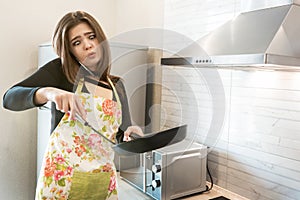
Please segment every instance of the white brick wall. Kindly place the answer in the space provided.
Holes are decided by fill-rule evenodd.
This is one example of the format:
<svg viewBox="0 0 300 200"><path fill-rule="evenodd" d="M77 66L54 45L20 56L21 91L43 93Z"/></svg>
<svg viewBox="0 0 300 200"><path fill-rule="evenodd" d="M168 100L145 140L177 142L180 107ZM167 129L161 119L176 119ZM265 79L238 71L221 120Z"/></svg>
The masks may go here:
<svg viewBox="0 0 300 200"><path fill-rule="evenodd" d="M228 0L224 1L216 0L200 0L184 0L186 1L178 0L165 0L165 15L164 22L165 26L164 28L179 32L189 37L194 40L197 40L210 31L217 27L221 25L228 20L232 18L235 14L239 12L240 8L239 3L235 0Z"/></svg>
<svg viewBox="0 0 300 200"><path fill-rule="evenodd" d="M164 126L173 126L179 123L187 123L189 136L212 147L208 159L209 167L216 183L221 186L248 198L252 199L277 200L300 199L300 71L266 71L249 68L245 70L231 68L227 69L205 69L218 72L222 85L209 86L216 77L201 73L198 69L192 68L163 66L163 75L162 106L164 110L163 116ZM173 0L166 0L165 7L165 27L182 33L195 40L199 38L236 15L244 8L239 0L218 1L214 0L198 1L189 0L185 1ZM224 124L220 134L208 135L212 119L218 106L225 106ZM260 1L259 7L268 7L288 2L286 1ZM214 105L212 95L223 95L225 102ZM165 38L165 43L168 43L168 38ZM207 140L210 136L214 140Z"/></svg>

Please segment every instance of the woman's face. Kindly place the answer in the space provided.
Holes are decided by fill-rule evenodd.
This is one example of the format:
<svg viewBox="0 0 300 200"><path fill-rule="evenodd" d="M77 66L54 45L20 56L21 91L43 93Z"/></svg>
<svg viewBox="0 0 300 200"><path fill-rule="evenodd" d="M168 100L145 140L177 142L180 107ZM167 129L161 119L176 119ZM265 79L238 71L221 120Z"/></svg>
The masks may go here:
<svg viewBox="0 0 300 200"><path fill-rule="evenodd" d="M70 41L71 51L78 61L87 67L91 70L94 71L97 69L97 65L99 62L102 56L102 52L97 38L94 31L92 29L87 23L81 23L70 29L68 34Z"/></svg>

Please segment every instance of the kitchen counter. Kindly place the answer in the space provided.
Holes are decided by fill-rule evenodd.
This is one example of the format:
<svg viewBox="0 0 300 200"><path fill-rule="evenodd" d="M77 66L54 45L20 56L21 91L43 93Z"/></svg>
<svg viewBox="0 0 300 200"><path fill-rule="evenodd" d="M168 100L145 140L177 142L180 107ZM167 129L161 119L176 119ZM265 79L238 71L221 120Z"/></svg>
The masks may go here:
<svg viewBox="0 0 300 200"><path fill-rule="evenodd" d="M230 199L231 200L247 200L249 199L240 196L215 185L211 191L202 194L198 194L192 195L182 198L179 199L184 200L206 200L217 197L222 196L223 196ZM143 200L153 200L151 197L145 194L125 181L119 176L119 194L120 200L136 199Z"/></svg>

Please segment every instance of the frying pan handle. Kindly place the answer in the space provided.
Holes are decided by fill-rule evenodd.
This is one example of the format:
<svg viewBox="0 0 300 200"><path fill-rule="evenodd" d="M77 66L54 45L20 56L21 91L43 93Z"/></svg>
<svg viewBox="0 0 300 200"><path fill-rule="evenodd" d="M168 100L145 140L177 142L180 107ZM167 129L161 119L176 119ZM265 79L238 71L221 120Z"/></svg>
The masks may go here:
<svg viewBox="0 0 300 200"><path fill-rule="evenodd" d="M131 133L130 136L130 138L134 139L132 140L137 139L143 137L135 133Z"/></svg>

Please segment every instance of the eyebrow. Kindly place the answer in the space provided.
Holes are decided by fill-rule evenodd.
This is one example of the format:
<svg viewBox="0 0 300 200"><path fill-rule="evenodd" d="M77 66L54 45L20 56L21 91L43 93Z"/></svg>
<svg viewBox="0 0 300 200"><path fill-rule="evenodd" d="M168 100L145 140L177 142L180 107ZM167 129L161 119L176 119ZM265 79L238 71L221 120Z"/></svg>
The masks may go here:
<svg viewBox="0 0 300 200"><path fill-rule="evenodd" d="M79 39L81 36L79 36L81 35L77 36L71 39L70 41L71 43L75 40ZM95 34L95 32L94 31L90 31L83 34L86 36L86 35Z"/></svg>

